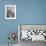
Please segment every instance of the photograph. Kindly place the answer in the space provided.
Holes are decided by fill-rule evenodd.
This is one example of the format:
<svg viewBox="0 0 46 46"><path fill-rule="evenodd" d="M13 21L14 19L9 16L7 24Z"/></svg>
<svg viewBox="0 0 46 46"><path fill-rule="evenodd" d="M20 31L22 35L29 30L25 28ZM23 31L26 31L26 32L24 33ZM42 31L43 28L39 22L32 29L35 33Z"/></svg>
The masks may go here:
<svg viewBox="0 0 46 46"><path fill-rule="evenodd" d="M16 19L16 5L5 5L5 19Z"/></svg>

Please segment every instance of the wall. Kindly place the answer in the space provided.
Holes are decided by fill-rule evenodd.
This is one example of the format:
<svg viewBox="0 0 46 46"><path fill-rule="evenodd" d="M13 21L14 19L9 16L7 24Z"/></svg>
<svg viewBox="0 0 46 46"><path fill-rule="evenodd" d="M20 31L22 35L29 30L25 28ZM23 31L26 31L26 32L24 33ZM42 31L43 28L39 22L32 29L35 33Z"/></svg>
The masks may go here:
<svg viewBox="0 0 46 46"><path fill-rule="evenodd" d="M0 44L3 43L8 43L8 41L7 37L9 33L9 32L13 31L18 32L17 28L17 24L46 24L46 0L0 0ZM15 20L5 20L5 5L8 4L16 4L16 13L17 19ZM17 41L16 42L17 44Z"/></svg>
<svg viewBox="0 0 46 46"><path fill-rule="evenodd" d="M6 20L5 17L5 5L10 5L8 4L15 5L16 4L16 0L0 0L0 44L7 44L9 42L8 37L9 33L12 32L16 32L17 35L17 20ZM17 38L15 42L17 43L17 41L18 43Z"/></svg>
<svg viewBox="0 0 46 46"><path fill-rule="evenodd" d="M20 24L46 24L46 0L18 0L16 1L17 7L17 20L19 21L16 21Z"/></svg>

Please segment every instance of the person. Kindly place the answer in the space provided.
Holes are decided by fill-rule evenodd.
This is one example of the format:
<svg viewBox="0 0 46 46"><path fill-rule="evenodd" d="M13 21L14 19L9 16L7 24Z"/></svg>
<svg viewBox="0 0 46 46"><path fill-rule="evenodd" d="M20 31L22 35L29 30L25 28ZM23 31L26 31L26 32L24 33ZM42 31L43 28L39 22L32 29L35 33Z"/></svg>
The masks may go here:
<svg viewBox="0 0 46 46"><path fill-rule="evenodd" d="M7 17L14 17L15 15L15 14L12 10L8 10L7 13Z"/></svg>

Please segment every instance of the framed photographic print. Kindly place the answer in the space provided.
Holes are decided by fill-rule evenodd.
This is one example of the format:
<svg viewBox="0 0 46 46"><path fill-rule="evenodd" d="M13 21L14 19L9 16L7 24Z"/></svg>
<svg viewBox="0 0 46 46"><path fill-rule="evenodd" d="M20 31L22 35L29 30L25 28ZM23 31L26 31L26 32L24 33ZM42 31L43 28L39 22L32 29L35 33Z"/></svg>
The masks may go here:
<svg viewBox="0 0 46 46"><path fill-rule="evenodd" d="M5 19L16 19L16 5L5 5Z"/></svg>

